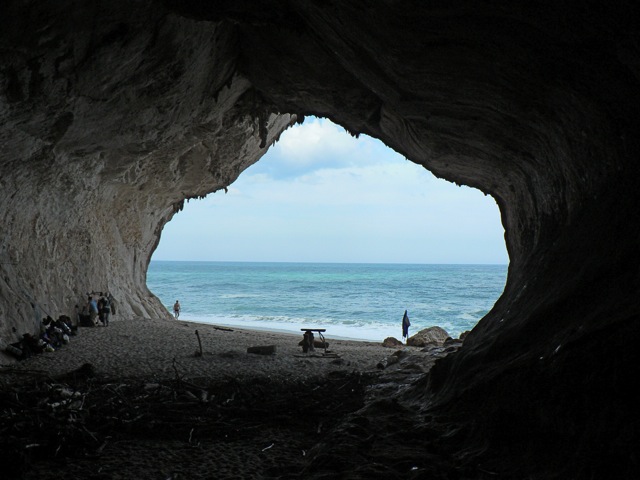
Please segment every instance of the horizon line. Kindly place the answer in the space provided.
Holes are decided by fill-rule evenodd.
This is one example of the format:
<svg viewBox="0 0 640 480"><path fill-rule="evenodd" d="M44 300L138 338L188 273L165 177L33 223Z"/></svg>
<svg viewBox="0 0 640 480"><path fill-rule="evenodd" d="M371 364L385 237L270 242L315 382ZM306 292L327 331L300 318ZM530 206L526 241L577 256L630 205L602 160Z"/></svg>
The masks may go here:
<svg viewBox="0 0 640 480"><path fill-rule="evenodd" d="M291 261L269 260L177 260L155 259L151 259L149 263L156 262L189 262L212 263L267 263L298 264L327 264L366 265L485 265L508 266L510 262L504 263L477 262L473 263L465 262L404 262L380 261L376 262L364 261L357 262L341 261Z"/></svg>

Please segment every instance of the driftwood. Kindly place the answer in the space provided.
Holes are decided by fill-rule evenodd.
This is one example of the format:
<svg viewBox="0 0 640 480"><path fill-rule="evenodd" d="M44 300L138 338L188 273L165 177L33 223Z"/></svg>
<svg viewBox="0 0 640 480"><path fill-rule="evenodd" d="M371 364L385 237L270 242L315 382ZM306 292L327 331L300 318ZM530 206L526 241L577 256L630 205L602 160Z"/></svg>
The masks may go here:
<svg viewBox="0 0 640 480"><path fill-rule="evenodd" d="M231 332L235 331L234 330L230 328L217 326L214 326L214 329L222 331Z"/></svg>
<svg viewBox="0 0 640 480"><path fill-rule="evenodd" d="M267 345L265 346L258 346L248 347L247 349L247 353L251 353L263 355L268 355L275 354L276 352L276 345Z"/></svg>
<svg viewBox="0 0 640 480"><path fill-rule="evenodd" d="M196 351L195 354L196 357L200 357L203 356L203 352L202 345L198 330L195 330L195 334L197 338L199 346L199 351Z"/></svg>
<svg viewBox="0 0 640 480"><path fill-rule="evenodd" d="M302 358L331 358L335 359L336 358L340 358L339 354L327 352L328 353L314 354L296 354L292 355L295 357Z"/></svg>

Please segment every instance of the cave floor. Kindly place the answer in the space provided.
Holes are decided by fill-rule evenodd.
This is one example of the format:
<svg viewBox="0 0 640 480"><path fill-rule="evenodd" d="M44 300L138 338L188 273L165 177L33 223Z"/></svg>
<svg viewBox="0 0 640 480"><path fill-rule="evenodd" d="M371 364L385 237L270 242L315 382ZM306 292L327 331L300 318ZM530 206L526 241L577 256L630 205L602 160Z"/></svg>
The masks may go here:
<svg viewBox="0 0 640 480"><path fill-rule="evenodd" d="M424 365L408 361L378 372L337 371L318 377L290 381L265 377L241 380L230 379L212 382L208 379L174 377L170 380L94 377L90 368L54 378L24 371L16 378L0 383L0 403L2 414L1 452L4 459L3 478L30 479L128 479L142 476L152 479L200 479L389 478L484 478L481 471L468 476L444 456L440 456L424 428L414 428L417 412L398 401L398 393L424 376Z"/></svg>

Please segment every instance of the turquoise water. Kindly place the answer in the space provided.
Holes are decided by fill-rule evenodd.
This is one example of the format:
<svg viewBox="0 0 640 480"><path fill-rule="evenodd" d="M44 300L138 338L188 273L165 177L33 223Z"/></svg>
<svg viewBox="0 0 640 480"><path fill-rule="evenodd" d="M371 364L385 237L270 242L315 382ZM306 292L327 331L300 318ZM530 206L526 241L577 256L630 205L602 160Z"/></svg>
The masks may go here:
<svg viewBox="0 0 640 480"><path fill-rule="evenodd" d="M401 322L404 310L408 310L411 322L410 335L423 328L437 325L443 328L453 337L472 328L492 307L503 291L506 279L507 265L435 265L217 262L186 262L152 261L148 269L147 284L170 312L176 299L180 301L182 308L180 319L221 325L285 331L298 334L301 328L327 328L326 336L379 341L389 336L402 339Z"/></svg>

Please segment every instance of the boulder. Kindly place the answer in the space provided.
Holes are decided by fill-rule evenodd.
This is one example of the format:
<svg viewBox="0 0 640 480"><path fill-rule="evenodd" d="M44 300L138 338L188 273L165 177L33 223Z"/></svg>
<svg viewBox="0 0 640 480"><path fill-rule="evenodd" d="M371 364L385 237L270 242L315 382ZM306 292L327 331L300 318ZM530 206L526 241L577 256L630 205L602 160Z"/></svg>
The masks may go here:
<svg viewBox="0 0 640 480"><path fill-rule="evenodd" d="M451 346L459 347L463 344L463 340L461 339L454 339L450 337L446 339L444 343L444 346L448 347Z"/></svg>
<svg viewBox="0 0 640 480"><path fill-rule="evenodd" d="M391 348L396 348L403 345L403 343L399 340L394 337L386 337L382 343L383 348L384 347Z"/></svg>
<svg viewBox="0 0 640 480"><path fill-rule="evenodd" d="M430 344L442 346L449 336L449 335L445 330L438 326L434 326L422 330L409 338L407 342L407 346L424 347Z"/></svg>
<svg viewBox="0 0 640 480"><path fill-rule="evenodd" d="M400 362L401 359L408 356L408 352L405 350L398 350L382 360L377 364L377 368L382 370L393 364Z"/></svg>

